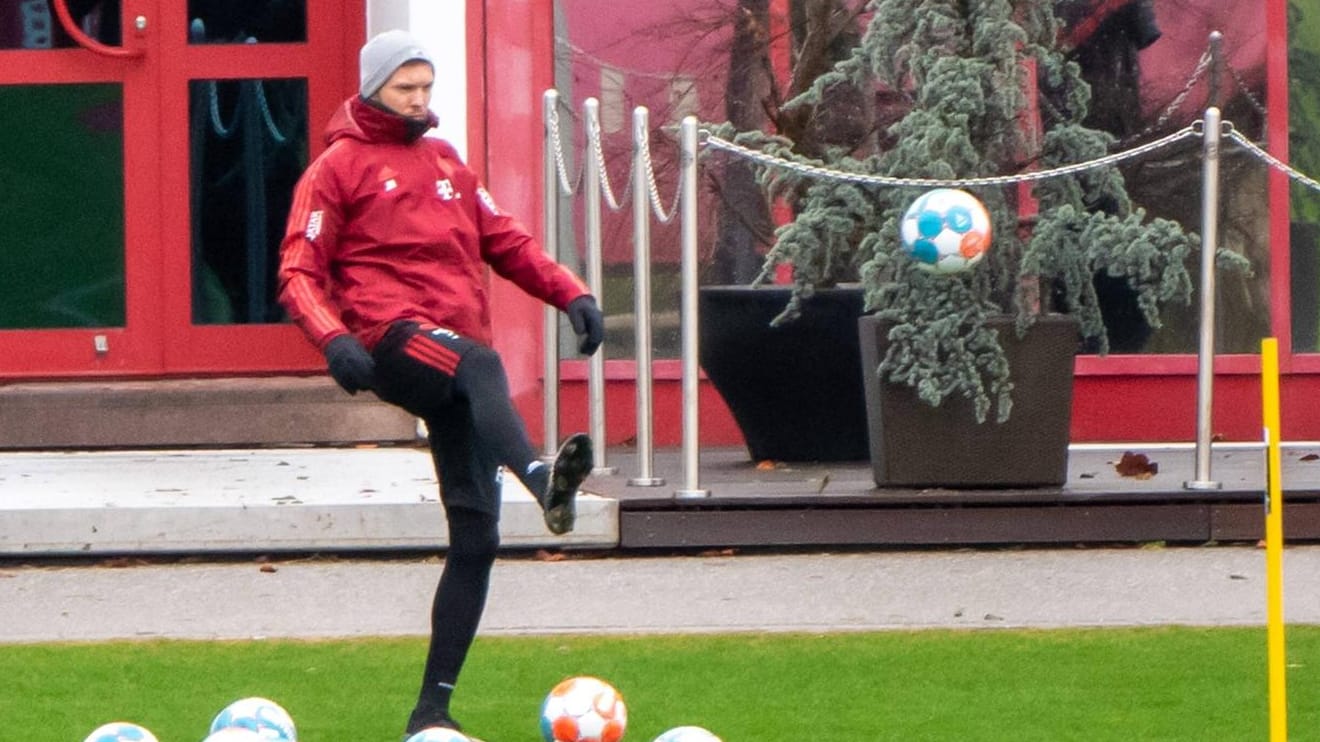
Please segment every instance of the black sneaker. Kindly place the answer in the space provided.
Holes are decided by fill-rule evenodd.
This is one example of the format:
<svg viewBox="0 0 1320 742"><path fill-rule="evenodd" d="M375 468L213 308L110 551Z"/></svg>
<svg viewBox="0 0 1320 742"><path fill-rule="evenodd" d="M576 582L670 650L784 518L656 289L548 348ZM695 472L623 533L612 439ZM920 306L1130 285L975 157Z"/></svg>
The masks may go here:
<svg viewBox="0 0 1320 742"><path fill-rule="evenodd" d="M405 730L404 737L405 742L412 736L426 729L438 728L449 729L460 732L463 728L445 711L437 711L418 706L411 714Z"/></svg>
<svg viewBox="0 0 1320 742"><path fill-rule="evenodd" d="M575 499L580 486L594 466L593 445L588 435L579 433L571 436L561 445L554 460L546 492L541 499L545 523L549 531L557 535L565 534L573 530L575 523Z"/></svg>

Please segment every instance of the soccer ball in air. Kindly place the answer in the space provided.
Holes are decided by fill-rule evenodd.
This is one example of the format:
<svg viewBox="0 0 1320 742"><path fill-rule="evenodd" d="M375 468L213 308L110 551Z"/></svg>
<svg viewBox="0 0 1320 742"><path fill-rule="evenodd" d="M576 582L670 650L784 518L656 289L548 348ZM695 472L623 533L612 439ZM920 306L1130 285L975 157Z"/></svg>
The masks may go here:
<svg viewBox="0 0 1320 742"><path fill-rule="evenodd" d="M668 730L656 738L653 742L721 742L720 738L704 728L697 726L682 726Z"/></svg>
<svg viewBox="0 0 1320 742"><path fill-rule="evenodd" d="M418 732L409 737L405 742L472 742L470 738L455 730L444 728L430 728Z"/></svg>
<svg viewBox="0 0 1320 742"><path fill-rule="evenodd" d="M158 742L157 738L148 730L136 724L127 722L111 722L103 725L95 729L85 738L84 742Z"/></svg>
<svg viewBox="0 0 1320 742"><path fill-rule="evenodd" d="M980 262L990 247L992 230L990 217L984 205L972 194L958 189L940 188L926 192L910 205L900 224L900 236L904 251L924 270L935 273L947 274L965 271Z"/></svg>
<svg viewBox="0 0 1320 742"><path fill-rule="evenodd" d="M297 742L296 728L292 719L285 709L275 702L261 697L248 697L233 702L220 711L215 717L210 727L211 734L230 727L244 729L257 733L258 739L279 742Z"/></svg>
<svg viewBox="0 0 1320 742"><path fill-rule="evenodd" d="M627 710L621 695L609 683L594 677L579 676L564 680L552 689L543 702L541 712L541 730L545 742L618 742L623 736L627 721Z"/></svg>

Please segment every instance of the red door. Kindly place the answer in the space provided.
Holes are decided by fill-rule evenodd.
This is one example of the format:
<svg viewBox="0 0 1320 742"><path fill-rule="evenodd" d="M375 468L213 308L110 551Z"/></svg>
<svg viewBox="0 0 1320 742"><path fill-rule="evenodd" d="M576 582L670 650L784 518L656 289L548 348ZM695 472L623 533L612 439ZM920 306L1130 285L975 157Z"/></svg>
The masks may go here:
<svg viewBox="0 0 1320 742"><path fill-rule="evenodd" d="M355 87L355 53L365 31L361 0L293 0L278 3L227 0L0 0L0 163L0 331L0 378L153 375L313 370L321 363L275 303L275 262L292 184L321 145L317 134L332 111Z"/></svg>

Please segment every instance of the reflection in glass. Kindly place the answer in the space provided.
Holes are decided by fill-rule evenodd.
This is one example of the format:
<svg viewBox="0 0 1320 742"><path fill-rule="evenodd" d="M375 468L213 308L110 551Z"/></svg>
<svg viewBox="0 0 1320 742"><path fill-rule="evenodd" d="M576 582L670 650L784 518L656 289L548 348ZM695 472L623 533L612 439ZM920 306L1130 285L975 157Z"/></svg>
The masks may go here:
<svg viewBox="0 0 1320 742"><path fill-rule="evenodd" d="M221 44L238 43L294 43L306 41L306 0L188 0L189 39L192 44L215 43Z"/></svg>
<svg viewBox="0 0 1320 742"><path fill-rule="evenodd" d="M1288 68L1289 74L1289 156L1294 167L1314 178L1320 173L1320 9L1313 4L1291 0L1288 4L1289 32ZM1293 181L1290 224L1292 345L1296 352L1320 352L1320 193Z"/></svg>
<svg viewBox="0 0 1320 742"><path fill-rule="evenodd" d="M0 49L37 49L68 48L78 46L62 29L49 0L0 0ZM120 45L120 0L66 0L70 14L81 30L94 39L108 45Z"/></svg>
<svg viewBox="0 0 1320 742"><path fill-rule="evenodd" d="M0 296L0 329L110 327L125 325L123 137L122 92L118 84L70 84L62 85L0 85L0 195Z"/></svg>
<svg viewBox="0 0 1320 742"><path fill-rule="evenodd" d="M307 84L305 79L192 80L190 84L190 155L192 287L192 317L195 324L264 323L281 321L284 315L275 299L278 249L294 186L307 163Z"/></svg>

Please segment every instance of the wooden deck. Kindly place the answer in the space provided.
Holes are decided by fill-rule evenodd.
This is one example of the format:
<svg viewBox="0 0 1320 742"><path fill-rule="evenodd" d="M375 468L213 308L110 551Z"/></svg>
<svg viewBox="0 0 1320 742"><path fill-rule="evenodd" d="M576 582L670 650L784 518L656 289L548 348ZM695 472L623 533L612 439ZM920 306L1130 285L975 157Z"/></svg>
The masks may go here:
<svg viewBox="0 0 1320 742"><path fill-rule="evenodd" d="M1060 488L981 490L878 489L872 481L869 462L821 463L753 463L743 449L703 450L697 484L711 494L705 497L679 497L674 492L687 489L680 450L661 450L652 457L651 473L665 482L662 486L631 486L641 468L635 450L608 450L604 464L619 469L615 474L594 473L585 488L620 501L620 548L629 549L824 546L910 547L959 545L1252 542L1264 536L1265 452L1260 444L1216 444L1211 457L1211 480L1221 484L1220 490L1190 490L1183 483L1195 479L1196 455L1191 445L1135 444L1115 447L1073 446L1069 458L1069 481ZM1282 454L1286 536L1290 540L1320 540L1320 444L1286 444ZM1125 451L1145 455L1159 470L1148 477L1124 476L1116 466Z"/></svg>

